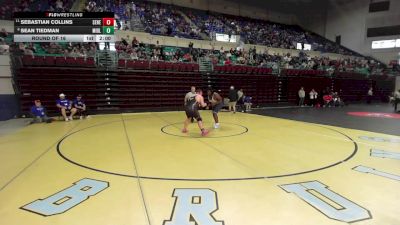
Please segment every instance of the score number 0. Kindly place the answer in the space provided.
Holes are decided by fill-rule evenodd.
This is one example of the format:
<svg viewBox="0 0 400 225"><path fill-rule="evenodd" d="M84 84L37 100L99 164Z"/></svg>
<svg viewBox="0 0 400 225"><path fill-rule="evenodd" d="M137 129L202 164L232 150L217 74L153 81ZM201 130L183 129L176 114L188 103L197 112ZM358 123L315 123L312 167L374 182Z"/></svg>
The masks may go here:
<svg viewBox="0 0 400 225"><path fill-rule="evenodd" d="M102 26L114 26L114 18L103 18L103 22L102 20L103 23Z"/></svg>

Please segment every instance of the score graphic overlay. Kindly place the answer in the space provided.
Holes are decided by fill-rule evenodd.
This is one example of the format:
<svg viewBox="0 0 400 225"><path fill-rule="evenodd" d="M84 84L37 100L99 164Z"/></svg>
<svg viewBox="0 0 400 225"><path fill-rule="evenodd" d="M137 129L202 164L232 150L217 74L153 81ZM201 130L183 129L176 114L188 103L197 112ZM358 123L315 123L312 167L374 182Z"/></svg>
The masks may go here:
<svg viewBox="0 0 400 225"><path fill-rule="evenodd" d="M18 12L14 14L14 42L115 42L114 31L114 12L69 12L64 13L42 12Z"/></svg>

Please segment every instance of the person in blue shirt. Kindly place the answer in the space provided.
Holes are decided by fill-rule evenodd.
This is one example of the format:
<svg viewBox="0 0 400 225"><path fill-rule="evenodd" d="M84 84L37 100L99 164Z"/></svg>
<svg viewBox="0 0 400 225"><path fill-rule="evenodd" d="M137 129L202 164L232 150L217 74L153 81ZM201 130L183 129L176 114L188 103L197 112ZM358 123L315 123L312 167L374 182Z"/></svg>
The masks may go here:
<svg viewBox="0 0 400 225"><path fill-rule="evenodd" d="M248 96L245 96L244 98L245 112L248 111L253 111L251 110L252 102L252 97Z"/></svg>
<svg viewBox="0 0 400 225"><path fill-rule="evenodd" d="M51 121L51 119L46 115L46 111L45 107L41 105L41 101L39 100L35 100L34 103L34 105L32 106L30 111L33 118L32 122L31 120L31 124L34 123L39 123L43 122L50 123Z"/></svg>
<svg viewBox="0 0 400 225"><path fill-rule="evenodd" d="M59 99L56 101L56 105L57 107L60 111L62 116L64 117L65 121L73 120L73 116L76 114L77 110L78 109L74 108L69 100L65 98L65 94L61 93L59 96ZM69 113L69 118L68 116Z"/></svg>
<svg viewBox="0 0 400 225"><path fill-rule="evenodd" d="M80 119L83 119L83 117L87 117L86 112L86 105L83 100L81 94L79 94L73 102L73 107L77 109L77 113L80 115Z"/></svg>

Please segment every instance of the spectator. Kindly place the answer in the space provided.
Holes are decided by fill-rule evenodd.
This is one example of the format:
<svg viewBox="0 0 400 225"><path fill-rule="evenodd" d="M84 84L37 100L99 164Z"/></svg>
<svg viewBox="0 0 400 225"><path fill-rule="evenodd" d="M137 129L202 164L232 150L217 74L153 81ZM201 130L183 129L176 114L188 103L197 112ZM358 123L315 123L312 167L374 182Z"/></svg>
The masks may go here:
<svg viewBox="0 0 400 225"><path fill-rule="evenodd" d="M10 49L9 45L7 45L4 41L0 41L0 55L7 54L9 53L9 47Z"/></svg>
<svg viewBox="0 0 400 225"><path fill-rule="evenodd" d="M231 65L232 63L230 59L230 57L227 57L224 63L224 65Z"/></svg>
<svg viewBox="0 0 400 225"><path fill-rule="evenodd" d="M331 107L333 104L333 99L332 94L329 93L323 96L324 106L325 107Z"/></svg>
<svg viewBox="0 0 400 225"><path fill-rule="evenodd" d="M317 104L318 94L315 90L316 89L312 89L309 94L310 102L311 106L315 106Z"/></svg>
<svg viewBox="0 0 400 225"><path fill-rule="evenodd" d="M246 112L251 111L251 107L252 105L251 100L252 102L252 97L248 96L245 96L244 99L245 110Z"/></svg>
<svg viewBox="0 0 400 225"><path fill-rule="evenodd" d="M229 111L233 111L233 113L236 113L236 105L238 98L238 94L233 85L232 87L231 85L228 97L229 99Z"/></svg>
<svg viewBox="0 0 400 225"><path fill-rule="evenodd" d="M2 28L0 32L0 41L5 41L5 38L9 37L8 36L8 32L4 29L6 28Z"/></svg>
<svg viewBox="0 0 400 225"><path fill-rule="evenodd" d="M299 102L299 106L303 107L304 105L305 96L305 92L304 87L301 87L299 91L298 90Z"/></svg>
<svg viewBox="0 0 400 225"><path fill-rule="evenodd" d="M367 104L371 104L373 96L373 88L372 87L370 88L369 89L367 93Z"/></svg>
<svg viewBox="0 0 400 225"><path fill-rule="evenodd" d="M73 102L73 106L76 110L78 115L79 115L80 119L83 119L84 117L88 117L86 111L86 105L83 99L81 94L79 94Z"/></svg>
<svg viewBox="0 0 400 225"><path fill-rule="evenodd" d="M395 90L394 97L394 111L397 112L397 107L400 102L400 89L396 91Z"/></svg>
<svg viewBox="0 0 400 225"><path fill-rule="evenodd" d="M41 101L40 100L36 100L35 99L34 104L31 108L31 111L30 111L33 118L33 120L29 123L43 123L41 122L51 123L52 120L46 115L46 111L45 107L41 105Z"/></svg>
<svg viewBox="0 0 400 225"><path fill-rule="evenodd" d="M244 112L246 111L244 105L244 94L243 89L239 89L239 91L237 93L238 99L238 103L241 110L240 111Z"/></svg>
<svg viewBox="0 0 400 225"><path fill-rule="evenodd" d="M132 43L132 47L135 48L139 47L139 41L135 38L137 37L133 37Z"/></svg>
<svg viewBox="0 0 400 225"><path fill-rule="evenodd" d="M61 93L59 96L59 98L56 102L56 106L57 106L61 113L61 114L65 120L66 121L73 120L73 116L75 115L77 111L76 108L73 108L71 102L65 98L65 94ZM68 118L68 114L70 114L69 116Z"/></svg>

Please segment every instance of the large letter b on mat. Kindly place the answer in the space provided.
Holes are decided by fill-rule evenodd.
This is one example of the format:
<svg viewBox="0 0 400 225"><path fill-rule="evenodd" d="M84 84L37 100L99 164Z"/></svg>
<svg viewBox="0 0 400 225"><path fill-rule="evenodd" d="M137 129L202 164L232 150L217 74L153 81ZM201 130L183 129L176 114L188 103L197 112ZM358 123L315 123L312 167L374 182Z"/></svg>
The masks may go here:
<svg viewBox="0 0 400 225"><path fill-rule="evenodd" d="M45 216L49 216L63 213L86 200L91 196L92 196L107 188L109 186L108 182L101 181L89 179L85 178L77 182L72 186L64 190L44 199L40 199L26 205L20 208Z"/></svg>
<svg viewBox="0 0 400 225"><path fill-rule="evenodd" d="M175 204L171 218L169 221L164 221L164 225L223 225L224 223L216 220L212 215L218 208L217 197L215 192L209 189L175 189L173 195L176 199Z"/></svg>

